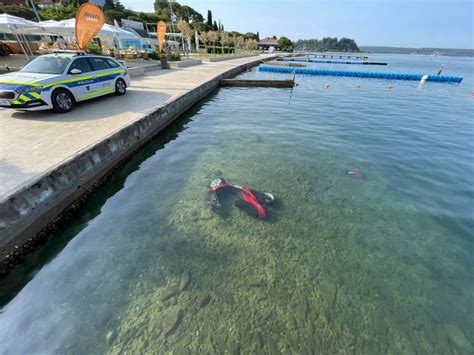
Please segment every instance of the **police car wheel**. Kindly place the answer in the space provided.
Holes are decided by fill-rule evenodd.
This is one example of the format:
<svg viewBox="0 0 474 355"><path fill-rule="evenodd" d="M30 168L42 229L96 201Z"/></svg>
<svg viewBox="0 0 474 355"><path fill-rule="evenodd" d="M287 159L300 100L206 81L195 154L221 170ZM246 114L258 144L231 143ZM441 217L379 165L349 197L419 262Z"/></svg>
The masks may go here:
<svg viewBox="0 0 474 355"><path fill-rule="evenodd" d="M63 113L68 112L72 110L74 106L74 98L72 94L68 91L64 89L58 89L54 91L52 95L52 99L53 111L59 113Z"/></svg>
<svg viewBox="0 0 474 355"><path fill-rule="evenodd" d="M115 87L115 94L118 95L124 95L126 92L126 84L124 80L120 79L119 78L116 82Z"/></svg>

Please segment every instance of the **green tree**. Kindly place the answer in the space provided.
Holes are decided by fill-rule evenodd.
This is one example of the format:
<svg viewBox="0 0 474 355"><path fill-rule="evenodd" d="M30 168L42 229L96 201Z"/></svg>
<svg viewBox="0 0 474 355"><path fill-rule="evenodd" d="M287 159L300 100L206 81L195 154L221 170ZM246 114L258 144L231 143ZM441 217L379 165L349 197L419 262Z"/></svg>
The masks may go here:
<svg viewBox="0 0 474 355"><path fill-rule="evenodd" d="M36 20L36 18L35 14L33 10L27 7L18 5L0 5L0 13L4 13L15 16L24 18L30 20Z"/></svg>
<svg viewBox="0 0 474 355"><path fill-rule="evenodd" d="M210 43L211 42L213 45L213 53L215 53L215 44L218 40L218 33L215 31L209 31L207 34Z"/></svg>
<svg viewBox="0 0 474 355"><path fill-rule="evenodd" d="M79 3L65 3L43 9L40 10L39 13L42 18L46 20L54 20L58 21L71 18L74 18L78 8L79 8Z"/></svg>
<svg viewBox="0 0 474 355"><path fill-rule="evenodd" d="M278 44L281 49L284 50L289 50L292 46L292 41L286 37L280 37L278 40Z"/></svg>
<svg viewBox="0 0 474 355"><path fill-rule="evenodd" d="M106 10L110 10L115 8L115 4L114 4L113 0L105 0L104 5L104 11Z"/></svg>
<svg viewBox="0 0 474 355"><path fill-rule="evenodd" d="M299 40L294 43L294 49L298 50L315 51L337 51L358 52L360 51L358 46L353 39L346 38L342 38L338 40L337 38L326 37L320 40L316 39L311 39Z"/></svg>
<svg viewBox="0 0 474 355"><path fill-rule="evenodd" d="M207 31L207 23L203 22L192 22L191 25L192 29L198 31L200 33Z"/></svg>
<svg viewBox="0 0 474 355"><path fill-rule="evenodd" d="M253 39L257 40L257 35L256 33L248 32L246 34L245 32L244 38L247 39Z"/></svg>
<svg viewBox="0 0 474 355"><path fill-rule="evenodd" d="M230 44L232 40L231 36L226 32L221 32L221 36L220 40L222 48L222 54L224 54L224 47Z"/></svg>
<svg viewBox="0 0 474 355"><path fill-rule="evenodd" d="M210 41L208 34L209 33L204 31L200 33L199 37L200 41L204 44L205 49L205 53L208 54L207 45Z"/></svg>
<svg viewBox="0 0 474 355"><path fill-rule="evenodd" d="M189 23L196 22L203 22L204 20L203 16L198 12L189 6L185 5L183 5L176 9L175 12L179 19L183 20Z"/></svg>
<svg viewBox="0 0 474 355"><path fill-rule="evenodd" d="M214 19L214 22L212 28L214 31L218 31L219 29L216 21Z"/></svg>
<svg viewBox="0 0 474 355"><path fill-rule="evenodd" d="M213 26L212 15L212 11L210 10L208 10L207 17L207 25L210 30Z"/></svg>

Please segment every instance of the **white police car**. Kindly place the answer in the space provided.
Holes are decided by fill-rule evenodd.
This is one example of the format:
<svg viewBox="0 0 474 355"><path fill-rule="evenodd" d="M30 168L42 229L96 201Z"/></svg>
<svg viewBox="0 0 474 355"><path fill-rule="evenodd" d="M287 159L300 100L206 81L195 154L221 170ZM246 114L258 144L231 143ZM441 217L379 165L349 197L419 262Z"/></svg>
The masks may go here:
<svg viewBox="0 0 474 355"><path fill-rule="evenodd" d="M41 56L35 59L16 72L0 75L0 107L24 110L34 110L51 109L56 112L67 112L73 109L75 103L81 101L113 93L117 95L123 95L130 84L130 79L126 68L113 59L108 57L88 54L81 52L59 52Z"/></svg>

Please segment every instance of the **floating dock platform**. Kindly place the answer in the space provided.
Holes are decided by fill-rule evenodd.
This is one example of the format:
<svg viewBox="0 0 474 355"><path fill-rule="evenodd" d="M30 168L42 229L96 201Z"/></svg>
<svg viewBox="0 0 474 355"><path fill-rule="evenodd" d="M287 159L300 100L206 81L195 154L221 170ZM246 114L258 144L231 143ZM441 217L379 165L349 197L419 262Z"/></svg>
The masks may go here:
<svg viewBox="0 0 474 355"><path fill-rule="evenodd" d="M227 87L262 87L285 88L291 88L295 85L293 80L252 80L230 79L220 79L220 86Z"/></svg>
<svg viewBox="0 0 474 355"><path fill-rule="evenodd" d="M339 59L354 59L367 60L368 58L368 56L362 56L344 55L326 54L313 54L312 57L317 58L323 58L323 59L327 58L334 59L334 58Z"/></svg>
<svg viewBox="0 0 474 355"><path fill-rule="evenodd" d="M363 65L382 65L386 66L388 64L385 62L379 62L359 61L355 61L327 60L304 58L299 57L301 58L279 58L278 61L299 62L319 63L324 64L342 64Z"/></svg>
<svg viewBox="0 0 474 355"><path fill-rule="evenodd" d="M278 60L276 61L268 62L265 64L269 65L278 66L295 67L304 67L308 66L305 64L290 62L283 62Z"/></svg>
<svg viewBox="0 0 474 355"><path fill-rule="evenodd" d="M263 65L259 67L259 71L268 72L309 75L322 76L334 76L347 77L370 78L394 80L406 80L419 81L423 78L425 74L400 73L380 72L347 71L335 70L325 70L313 68L295 68ZM438 75L428 75L428 81L434 82L455 83L460 83L463 79L462 77Z"/></svg>

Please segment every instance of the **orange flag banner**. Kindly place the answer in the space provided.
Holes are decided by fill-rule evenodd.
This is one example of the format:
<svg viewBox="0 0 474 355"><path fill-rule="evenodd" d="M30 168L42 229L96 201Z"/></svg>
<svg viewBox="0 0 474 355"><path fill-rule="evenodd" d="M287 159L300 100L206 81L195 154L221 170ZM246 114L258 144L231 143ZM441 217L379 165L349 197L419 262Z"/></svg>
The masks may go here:
<svg viewBox="0 0 474 355"><path fill-rule="evenodd" d="M157 31L158 43L160 52L161 52L165 38L166 30L166 24L164 21L160 20L157 25Z"/></svg>
<svg viewBox="0 0 474 355"><path fill-rule="evenodd" d="M97 34L105 23L105 17L101 9L97 5L90 3L85 3L81 5L76 14L75 32L76 40L78 47L82 50L86 48L87 46Z"/></svg>

